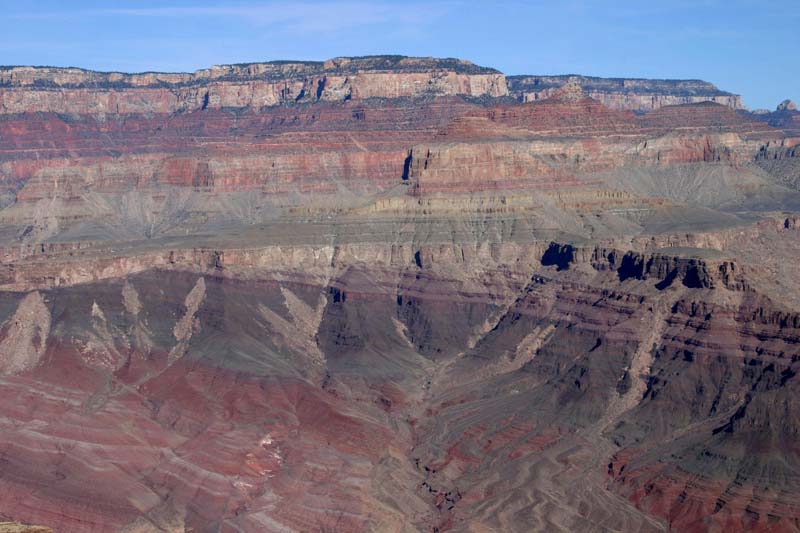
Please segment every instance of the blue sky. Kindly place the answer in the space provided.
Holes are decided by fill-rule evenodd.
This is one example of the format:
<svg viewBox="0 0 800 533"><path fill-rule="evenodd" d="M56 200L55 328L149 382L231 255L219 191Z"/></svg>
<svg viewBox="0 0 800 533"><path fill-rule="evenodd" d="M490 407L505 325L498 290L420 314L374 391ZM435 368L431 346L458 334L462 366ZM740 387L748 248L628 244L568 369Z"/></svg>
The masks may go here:
<svg viewBox="0 0 800 533"><path fill-rule="evenodd" d="M773 108L784 98L800 99L800 0L672 0L640 2L573 0L561 1L481 1L437 0L404 2L299 0L222 2L199 0L123 1L42 1L0 0L3 28L0 38L0 64L76 66L104 70L139 71L189 71L215 64L283 59L325 59L336 56L392 53L410 55L460 57L513 74L576 73L601 76L709 79L723 89L742 94L746 106Z"/></svg>

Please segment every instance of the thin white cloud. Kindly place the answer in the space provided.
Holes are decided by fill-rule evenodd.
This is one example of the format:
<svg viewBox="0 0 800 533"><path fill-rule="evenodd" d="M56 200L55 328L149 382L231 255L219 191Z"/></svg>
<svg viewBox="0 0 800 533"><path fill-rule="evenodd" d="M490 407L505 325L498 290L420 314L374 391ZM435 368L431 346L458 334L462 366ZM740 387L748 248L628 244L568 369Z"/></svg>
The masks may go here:
<svg viewBox="0 0 800 533"><path fill-rule="evenodd" d="M294 2L280 1L229 6L196 5L192 6L167 6L147 8L137 7L122 7L46 12L29 12L17 13L18 18L26 18L112 17L187 18L228 18L246 24L262 27L277 27L290 33L330 33L364 27L389 24L406 27L427 26L434 23L453 9L459 2L371 2L355 0L343 2L316 1Z"/></svg>

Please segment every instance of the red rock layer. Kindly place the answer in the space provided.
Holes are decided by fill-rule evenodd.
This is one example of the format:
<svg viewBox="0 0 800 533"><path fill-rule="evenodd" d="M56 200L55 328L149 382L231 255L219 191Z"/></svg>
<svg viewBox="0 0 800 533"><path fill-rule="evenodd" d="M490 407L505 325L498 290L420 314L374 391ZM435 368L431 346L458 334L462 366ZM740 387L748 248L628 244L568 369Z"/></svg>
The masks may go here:
<svg viewBox="0 0 800 533"><path fill-rule="evenodd" d="M402 175L407 146L430 137L452 117L474 107L460 100L436 99L402 103L322 104L291 109L277 107L261 113L209 111L170 116L142 116L116 117L103 122L87 117L72 119L49 114L8 117L0 121L0 173L5 187L18 191L17 198L24 202L55 196L78 197L88 190L100 192L123 192L156 183L202 188L214 191L258 190L274 193L337 192L336 180L355 191L375 191L395 184Z"/></svg>
<svg viewBox="0 0 800 533"><path fill-rule="evenodd" d="M759 531L797 530L799 506L795 489L796 421L796 348L800 318L794 313L773 308L770 303L748 296L738 305L715 305L695 300L678 301L656 353L658 371L652 371L640 409L629 421L639 427L648 427L648 434L639 444L629 440L608 467L616 488L643 509L666 517L674 528L690 531L704 531L718 527ZM621 435L635 433L629 427L617 429ZM687 427L686 431L675 431L677 425ZM776 460L776 453L789 460Z"/></svg>
<svg viewBox="0 0 800 533"><path fill-rule="evenodd" d="M356 416L353 404L319 387L308 353L267 341L261 349L282 351L275 359L233 361L235 351L250 343L246 339L270 322L270 328L288 324L278 288L258 288L258 298L245 297L226 312L219 307L228 296L252 294L252 287L209 280L203 285L188 339L210 348L176 353L180 317L189 307L158 303L158 286L144 277L125 288L118 284L94 292L94 301L87 301L83 290L63 292L51 302L68 313L57 315L48 344L47 363L31 374L3 377L0 507L21 521L50 524L57 531L105 531L128 527L205 530L215 527L255 530L286 528L298 531L329 527L346 532L391 526L396 510L379 516L382 505L368 491L371 470L384 454L400 455L407 444L403 435L387 430L384 410L367 402ZM173 275L169 299L182 300L197 278ZM229 334L234 320L241 327L239 348L214 341ZM250 304L260 318L245 319ZM75 332L63 338L54 332L59 329ZM401 405L403 396L395 393L394 401ZM232 313L245 312L238 320Z"/></svg>

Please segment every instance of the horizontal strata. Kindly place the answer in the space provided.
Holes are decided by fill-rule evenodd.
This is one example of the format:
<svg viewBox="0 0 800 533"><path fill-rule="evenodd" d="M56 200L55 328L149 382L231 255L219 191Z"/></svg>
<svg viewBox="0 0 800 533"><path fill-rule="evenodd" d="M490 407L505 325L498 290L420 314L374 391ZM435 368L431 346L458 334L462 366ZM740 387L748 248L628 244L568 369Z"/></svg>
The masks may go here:
<svg viewBox="0 0 800 533"><path fill-rule="evenodd" d="M297 102L344 101L352 99L455 95L496 97L507 95L505 77L496 70L476 66L469 62L453 59L409 58L398 56L376 56L363 58L338 58L322 62L278 62L217 66L190 74L150 73L137 74L101 73L78 69L65 69L49 67L7 67L0 71L0 113L13 113L45 111L63 113L167 113L220 108L265 107Z"/></svg>
<svg viewBox="0 0 800 533"><path fill-rule="evenodd" d="M0 501L19 520L48 524L61 531L104 530L151 522L164 530L220 522L244 530L275 529L398 530L405 517L419 529L445 528L447 523L477 523L503 530L557 520L579 530L600 519L620 529L657 530L659 525L620 500L602 501L618 491L677 524L697 521L693 506L720 498L735 504L711 521L748 520L765 527L774 512L786 524L797 518L796 496L788 491L779 498L788 506L770 511L758 502L770 497L770 484L755 476L736 480L743 493L730 494L715 479L727 476L722 466L703 471L704 450L714 454L714 464L743 460L741 451L714 443L713 431L729 422L746 391L752 398L745 416L732 420L734 443L750 430L781 439L780 426L748 420L752 410L775 395L788 402L798 390L793 379L800 318L741 285L715 277L729 261L686 255L618 253L637 264L654 266L632 274L605 249L571 248L566 265L546 259L550 250L570 246L544 243L529 248L507 245L390 247L384 243L299 257L281 249L264 255L242 251L200 255L201 269L185 263L174 270L146 270L28 293L0 293L0 310L11 322L27 313L31 297L48 303L35 308L47 340L34 373L3 376ZM440 377L423 409L416 406L432 361L458 354L450 373ZM646 454L667 445L666 457L688 456L686 470L674 469L661 481L654 470L668 468ZM703 437L694 453L671 435L686 430ZM770 453L753 449L747 464L768 463ZM660 347L645 372L639 365L654 343ZM21 330L12 338L22 345L40 338ZM604 444L597 422L620 444ZM702 386L713 394L678 399ZM684 500L672 496L673 484L687 491ZM743 511L751 501L760 514L755 518ZM659 287L674 268L674 283ZM795 467L777 465L789 476Z"/></svg>
<svg viewBox="0 0 800 533"><path fill-rule="evenodd" d="M721 90L711 83L700 80L668 80L628 78L604 78L573 75L541 76L520 75L507 77L509 93L522 103L546 99L567 82L578 83L587 95L613 109L626 109L638 111L648 111L668 105L688 104L709 101L721 104L734 109L742 109L743 105L740 96Z"/></svg>
<svg viewBox="0 0 800 533"><path fill-rule="evenodd" d="M406 73L433 71L451 71L458 74L501 74L496 69L479 66L465 60L450 58L410 57L395 55L387 56L342 57L321 61L277 61L223 65L217 65L190 73L145 72L139 73L102 72L70 67L0 66L0 86L37 88L48 87L77 88L110 88L176 86L199 84L215 81L281 81L328 74L357 74L364 71Z"/></svg>
<svg viewBox="0 0 800 533"><path fill-rule="evenodd" d="M798 385L800 334L800 195L782 172L800 161L790 110L759 118L713 102L668 105L641 115L641 106L669 103L669 92L693 92L683 85L623 88L622 109L611 109L573 79L544 99L524 104L508 97L504 75L460 61L381 57L226 66L187 74L115 74L66 69L7 68L0 96L0 249L0 520L46 525L57 531L442 531L616 530L799 530ZM610 95L620 87L585 81Z"/></svg>
<svg viewBox="0 0 800 533"><path fill-rule="evenodd" d="M509 87L512 92L523 91L532 91L559 88L569 81L577 82L586 91L607 91L611 92L649 94L670 93L676 96L736 96L731 93L721 90L711 83L701 80L655 79L633 78L607 78L576 75L541 76L535 75L525 75L507 76Z"/></svg>
<svg viewBox="0 0 800 533"><path fill-rule="evenodd" d="M318 103L299 107L240 111L211 110L167 116L110 116L105 120L49 114L4 116L0 121L0 187L13 192L16 201L29 203L56 197L79 202L84 192L115 194L144 189L156 184L197 189L213 193L257 191L284 202L291 193L334 195L344 187L355 194L387 191L403 183L410 184L409 193L450 192L571 189L597 180L578 177L589 172L607 171L627 165L662 166L668 163L748 162L765 146L780 142L781 132L717 104L674 105L642 116L608 109L588 98L567 102L554 99L525 105L481 106L456 99L422 101ZM681 135L670 134L680 124Z"/></svg>
<svg viewBox="0 0 800 533"><path fill-rule="evenodd" d="M12 113L48 111L62 113L156 113L230 107L264 107L298 102L331 101L370 98L395 98L412 96L457 95L472 97L513 97L522 102L546 99L562 85L571 80L581 85L589 96L612 108L645 111L666 105L712 101L736 109L742 108L740 97L720 90L709 83L697 80L658 80L597 78L581 76L505 76L495 69L476 65L468 61L450 58L427 58L396 56L337 57L326 61L278 61L215 66L190 73L141 73L99 72L78 68L11 66L0 67L0 113Z"/></svg>

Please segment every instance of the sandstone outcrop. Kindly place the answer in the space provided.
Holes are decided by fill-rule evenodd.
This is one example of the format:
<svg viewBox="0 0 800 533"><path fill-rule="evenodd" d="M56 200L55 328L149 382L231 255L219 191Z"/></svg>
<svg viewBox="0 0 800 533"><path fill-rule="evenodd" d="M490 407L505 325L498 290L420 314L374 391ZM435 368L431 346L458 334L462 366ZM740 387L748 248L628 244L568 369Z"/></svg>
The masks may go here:
<svg viewBox="0 0 800 533"><path fill-rule="evenodd" d="M72 114L90 113L95 114L164 113L225 108L258 108L296 102L343 101L354 99L456 95L497 97L508 94L505 77L494 69L480 67L465 61L452 59L410 58L399 56L372 56L359 58L337 58L322 62L276 62L217 66L190 74L149 73L137 74L105 73L74 69L27 67L7 67L0 70L0 113L49 112Z"/></svg>
<svg viewBox="0 0 800 533"><path fill-rule="evenodd" d="M710 83L699 80L667 80L608 78L569 75L557 76L539 76L522 75L507 77L510 94L522 102L529 102L547 99L566 83L578 84L587 95L613 109L623 109L646 112L668 105L690 104L709 101L735 109L743 109L741 97L719 89Z"/></svg>
<svg viewBox="0 0 800 533"><path fill-rule="evenodd" d="M601 78L569 75L559 76L505 76L495 69L477 66L465 60L395 56L335 57L325 62L303 61L279 61L215 66L190 73L138 73L98 72L75 68L41 67L0 67L0 114L39 112L104 115L109 114L166 113L225 108L253 108L322 101L341 101L375 98L425 97L449 95L472 97L512 97L522 102L540 101L551 97L565 84L577 84L590 97L613 109L647 111L666 106L710 101L736 109L743 109L740 96L720 90L712 84L698 80L664 80Z"/></svg>
<svg viewBox="0 0 800 533"><path fill-rule="evenodd" d="M0 154L0 519L42 525L55 531L350 531L709 530L797 531L800 517L797 381L800 347L800 180L794 110L755 115L738 108L738 99L703 83L554 78L527 103L508 98L503 74L462 61L383 56L216 67L191 74L121 74L17 67L0 69Z"/></svg>

